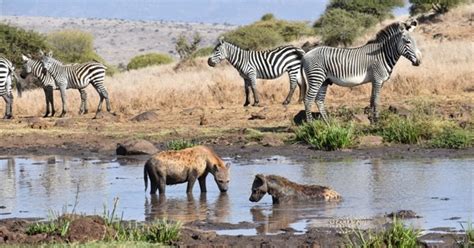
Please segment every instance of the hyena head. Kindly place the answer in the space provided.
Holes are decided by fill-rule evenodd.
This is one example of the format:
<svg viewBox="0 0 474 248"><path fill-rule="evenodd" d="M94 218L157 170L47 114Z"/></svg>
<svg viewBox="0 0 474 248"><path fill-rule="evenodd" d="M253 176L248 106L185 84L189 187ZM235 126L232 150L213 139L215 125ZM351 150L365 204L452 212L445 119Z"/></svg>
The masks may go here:
<svg viewBox="0 0 474 248"><path fill-rule="evenodd" d="M218 187L221 192L226 192L228 189L229 184L230 180L230 163L224 163L223 161L219 161L213 165L213 173L215 181Z"/></svg>
<svg viewBox="0 0 474 248"><path fill-rule="evenodd" d="M260 201L263 197L268 191L267 184L265 176L261 174L257 174L255 177L255 178L252 185L252 191L251 195L249 199L252 202L256 202Z"/></svg>

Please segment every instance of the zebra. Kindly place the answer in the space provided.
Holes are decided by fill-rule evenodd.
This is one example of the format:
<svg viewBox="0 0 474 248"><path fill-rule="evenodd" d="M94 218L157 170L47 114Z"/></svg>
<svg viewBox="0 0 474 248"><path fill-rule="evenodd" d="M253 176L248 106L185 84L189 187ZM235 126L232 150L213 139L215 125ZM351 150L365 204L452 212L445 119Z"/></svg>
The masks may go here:
<svg viewBox="0 0 474 248"><path fill-rule="evenodd" d="M258 106L259 102L259 97L256 88L256 79L274 79L280 77L283 73L288 72L290 84L290 90L282 105L286 105L290 103L292 96L297 85L299 86L300 92L299 102L302 102L306 86L302 84L300 79L301 75L301 59L305 53L302 49L292 46L282 46L272 50L262 51L257 51L245 50L231 43L226 42L221 37L218 44L208 60L208 65L212 67L216 66L221 61L226 59L239 71L240 75L244 80L245 86L245 101L244 106L250 105L250 98L249 94L251 89L253 94L254 100L253 106Z"/></svg>
<svg viewBox="0 0 474 248"><path fill-rule="evenodd" d="M0 96L2 96L4 100L6 105L5 108L5 113L3 119L10 119L13 117L12 112L13 101L12 86L12 76L14 76L14 69L15 69L13 65L9 60L2 56L0 56ZM20 90L22 88L18 88L20 96Z"/></svg>
<svg viewBox="0 0 474 248"><path fill-rule="evenodd" d="M87 113L87 94L85 93L85 89L89 84L92 84L100 96L100 100L97 109L97 113L101 111L103 102L105 98L107 111L110 112L111 108L108 93L103 83L105 78L105 74L107 67L101 63L95 61L78 64L63 65L60 61L52 57L52 51L45 55L41 50L40 52L42 69L43 73L49 73L55 80L59 88L63 100L62 105L63 110L60 116L61 117L65 116L67 110L65 90L68 88L78 89L81 94L81 104L79 113L83 114Z"/></svg>
<svg viewBox="0 0 474 248"><path fill-rule="evenodd" d="M302 60L302 64L308 84L308 89L304 101L306 116L306 121L312 121L311 106L315 100L324 121L328 124L328 118L325 109L324 103L327 87L333 83L346 87L351 87L367 83L372 81L372 89L370 103L370 109L371 115L369 118L372 123L376 122L378 118L377 106L379 101L379 94L384 82L389 79L395 65L401 56L403 56L412 62L413 67L421 65L421 53L417 47L415 39L409 34L417 25L417 20L409 22L396 22L389 25L384 28L377 33L375 38L369 41L363 46L355 48L337 48L324 46L318 47L306 53Z"/></svg>
<svg viewBox="0 0 474 248"><path fill-rule="evenodd" d="M46 112L44 117L48 117L51 113L52 118L55 114L54 103L53 90L60 90L56 83L53 77L48 73L43 73L42 68L41 61L33 59L29 56L22 55L23 64L21 74L20 72L20 77L24 79L30 74L31 74L40 80L43 89L45 94L46 104ZM66 99L62 99L63 101Z"/></svg>

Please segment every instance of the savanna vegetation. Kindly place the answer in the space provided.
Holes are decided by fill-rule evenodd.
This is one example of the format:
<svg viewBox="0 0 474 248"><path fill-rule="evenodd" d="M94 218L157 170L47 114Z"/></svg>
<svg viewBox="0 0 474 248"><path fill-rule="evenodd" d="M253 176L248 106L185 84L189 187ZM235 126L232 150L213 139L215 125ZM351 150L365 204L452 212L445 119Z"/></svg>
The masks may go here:
<svg viewBox="0 0 474 248"><path fill-rule="evenodd" d="M169 64L173 62L173 57L172 59L169 55L156 53L151 53L147 54L139 55L131 59L129 63L127 64L127 68L128 70L132 70L146 67L160 65Z"/></svg>

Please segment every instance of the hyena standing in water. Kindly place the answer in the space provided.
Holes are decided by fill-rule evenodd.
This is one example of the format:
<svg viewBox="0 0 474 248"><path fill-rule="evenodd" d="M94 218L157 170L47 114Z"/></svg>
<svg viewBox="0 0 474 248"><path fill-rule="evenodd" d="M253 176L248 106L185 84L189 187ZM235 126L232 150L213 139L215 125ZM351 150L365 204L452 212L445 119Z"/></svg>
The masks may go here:
<svg viewBox="0 0 474 248"><path fill-rule="evenodd" d="M285 202L307 200L312 200L333 201L338 200L342 197L337 192L328 187L316 185L303 185L292 182L283 177L274 175L267 175L257 174L252 185L252 193L249 199L252 202L257 202L261 200L266 193L270 194L272 196L273 204L277 204L281 202Z"/></svg>
<svg viewBox="0 0 474 248"><path fill-rule="evenodd" d="M160 194L165 194L165 185L173 185L188 182L186 192L191 193L196 180L199 181L201 192L206 192L206 178L209 172L212 174L218 187L221 192L225 192L228 190L229 178L229 170L230 164L226 163L208 147L202 146L198 146L177 151L166 151L160 152L154 155L145 163L144 172L145 192L147 188L149 176L151 183L151 189L150 194L155 194L158 189Z"/></svg>

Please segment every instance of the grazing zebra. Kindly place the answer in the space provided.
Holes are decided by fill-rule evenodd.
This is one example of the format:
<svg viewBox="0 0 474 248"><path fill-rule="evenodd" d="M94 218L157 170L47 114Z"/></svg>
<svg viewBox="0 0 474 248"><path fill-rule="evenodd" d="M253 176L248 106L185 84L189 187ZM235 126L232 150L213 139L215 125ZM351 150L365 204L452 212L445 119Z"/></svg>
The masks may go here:
<svg viewBox="0 0 474 248"><path fill-rule="evenodd" d="M11 119L12 117L13 94L12 93L12 77L14 73L14 67L12 63L7 59L1 56L0 57L0 96L2 96L5 102L6 106L5 109L6 107L5 113L3 119Z"/></svg>
<svg viewBox="0 0 474 248"><path fill-rule="evenodd" d="M304 92L306 87L302 84L300 79L301 73L301 60L304 54L302 49L291 46L284 46L276 48L272 50L262 51L251 51L242 49L233 44L226 42L221 38L219 41L208 61L209 66L213 67L221 61L227 59L239 72L245 83L245 101L244 106L250 105L250 98L249 94L251 88L254 98L254 102L253 106L258 106L259 102L258 93L256 89L256 79L274 79L281 76L283 73L288 72L290 84L290 91L283 104L286 105L290 103L292 96L297 85L299 86L300 92L299 102L303 101Z"/></svg>
<svg viewBox="0 0 474 248"><path fill-rule="evenodd" d="M42 56L41 61L43 70L43 74L47 72L53 77L57 84L61 93L63 107L63 111L59 117L64 117L67 111L66 100L66 96L65 92L67 88L79 89L81 96L80 114L83 114L87 112L87 96L85 93L85 89L89 84L92 84L100 96L100 100L98 105L97 112L100 112L102 108L102 104L104 99L106 100L106 108L109 113L111 110L108 93L103 83L105 78L106 66L98 62L88 62L80 64L63 65L61 62L52 57L52 52L50 52L46 55L42 52L40 52Z"/></svg>
<svg viewBox="0 0 474 248"><path fill-rule="evenodd" d="M327 123L327 115L325 110L324 101L327 89L330 84L334 83L341 86L350 87L372 82L372 90L370 103L371 113L370 119L372 123L377 121L378 117L377 107L378 103L380 90L384 82L388 80L397 61L402 56L411 61L413 66L419 66L421 62L421 53L418 49L415 40L410 34L417 24L417 20L409 23L401 22L394 23L377 32L376 37L363 46L356 48L337 48L322 46L314 49L305 54L302 60L302 64L308 81L308 88L304 101L307 121L312 121L311 108L312 104L315 100L324 121Z"/></svg>

